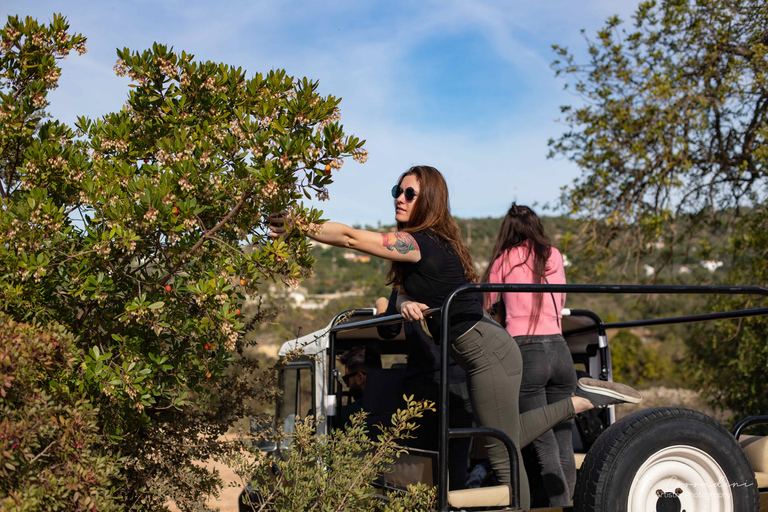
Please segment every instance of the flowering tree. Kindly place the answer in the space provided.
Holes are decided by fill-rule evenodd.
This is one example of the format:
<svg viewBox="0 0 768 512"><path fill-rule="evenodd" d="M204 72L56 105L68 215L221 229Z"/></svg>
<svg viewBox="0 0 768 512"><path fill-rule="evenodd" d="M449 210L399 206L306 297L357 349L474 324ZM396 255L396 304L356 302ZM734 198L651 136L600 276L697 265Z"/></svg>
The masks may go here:
<svg viewBox="0 0 768 512"><path fill-rule="evenodd" d="M1 33L0 74L0 309L18 321L56 321L70 330L85 353L75 387L100 410L99 426L125 461L118 490L123 500L138 508L158 509L169 496L186 508L217 486L217 479L190 462L222 451L218 436L245 413L253 382L234 366L247 363L241 356L246 325L239 309L246 297L257 295L264 283L278 279L292 285L310 274L313 261L304 236L288 243L266 236L266 213L287 210L299 232L320 229L322 212L299 203L302 196L328 198L327 185L349 155L364 163L368 155L357 138L345 135L339 122L338 98L317 94L317 81L295 79L280 69L248 78L242 69L209 62L194 62L193 56L158 44L143 52L119 50L115 71L133 82L124 108L96 120L79 118L75 128L44 118L48 91L55 88L60 72L57 62L73 50L84 53L85 37L69 34L65 18L56 15L48 26L10 16Z"/></svg>
<svg viewBox="0 0 768 512"><path fill-rule="evenodd" d="M758 208L765 204L768 121L768 35L764 29L768 20L768 3L751 0L716 1L710 0L640 1L629 28L616 16L609 18L595 41L588 40L588 62L581 63L564 47L554 46L559 58L552 65L583 101L580 106L562 106L568 131L550 143L550 156L563 155L578 164L583 174L563 191L562 203L579 222L578 234L573 240L589 255L599 271L639 263L641 256L655 255L657 270L713 229L737 222L745 206ZM664 242L663 250L657 250L658 241Z"/></svg>

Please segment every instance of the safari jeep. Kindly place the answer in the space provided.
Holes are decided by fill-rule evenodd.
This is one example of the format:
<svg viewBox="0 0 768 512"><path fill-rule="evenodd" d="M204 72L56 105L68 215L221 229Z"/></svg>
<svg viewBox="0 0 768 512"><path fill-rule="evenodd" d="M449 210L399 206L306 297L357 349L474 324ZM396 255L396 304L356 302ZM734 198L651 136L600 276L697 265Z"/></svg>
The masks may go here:
<svg viewBox="0 0 768 512"><path fill-rule="evenodd" d="M581 414L575 422L573 436L578 472L573 511L626 512L727 512L768 511L768 437L741 435L750 426L768 422L768 415L745 418L731 432L707 415L692 410L667 407L644 409L616 421L613 407ZM289 433L296 418L311 414L321 419L316 434L324 435L339 427L338 410L347 397L339 380L344 368L337 367L337 355L356 346L375 345L382 355L383 369L368 371L363 407L372 417L388 417L401 403L406 353L403 332L395 339L385 341L378 336L377 326L403 322L399 315L376 319L372 308L342 312L325 329L282 344L280 358L300 347L304 355L287 363L279 379L284 393L275 415ZM421 482L438 486L438 510L520 510L518 461L512 441L500 431L482 428L448 429L448 372L441 372L439 450L412 450L378 480L383 500L390 489L402 490L412 483ZM578 374L598 379L612 380L611 355L606 330L766 315L768 307L681 317L652 319L606 324L591 310L563 309L562 327ZM507 486L492 486L449 491L447 483L448 438L460 437L478 438L490 435L502 439L508 447L513 478L511 493ZM482 291L541 292L566 292L574 303L580 293L623 293L768 294L768 290L755 287L727 287L469 284L457 289L439 309L428 310L426 314L448 313L455 295ZM444 341L441 345L442 368L448 368L448 347ZM449 332L449 314L443 314L442 333ZM261 449L275 450L274 444Z"/></svg>

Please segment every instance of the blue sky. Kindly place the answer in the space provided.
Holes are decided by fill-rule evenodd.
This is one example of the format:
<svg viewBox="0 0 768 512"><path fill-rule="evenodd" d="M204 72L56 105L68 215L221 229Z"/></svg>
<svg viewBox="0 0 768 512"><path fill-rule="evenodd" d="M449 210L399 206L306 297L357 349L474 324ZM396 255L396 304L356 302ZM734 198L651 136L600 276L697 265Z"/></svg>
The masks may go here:
<svg viewBox="0 0 768 512"><path fill-rule="evenodd" d="M330 220L362 225L393 224L393 207L389 191L400 173L415 164L433 165L444 173L450 188L453 214L459 217L501 217L514 198L521 204L556 205L561 189L580 175L577 167L563 158L547 160L547 139L558 137L567 127L558 121L560 104L578 104L578 98L563 90L564 80L554 77L552 44L565 45L583 56L586 46L580 29L592 37L610 15L618 14L628 22L637 2L630 0L532 0L417 1L341 0L245 1L151 0L93 1L3 0L0 13L32 16L47 22L55 11L67 16L72 30L88 37L86 56L71 55L63 64L60 87L49 96L53 116L71 124L79 114L94 118L120 109L127 96L129 79L116 77L112 68L116 60L115 48L142 50L157 42L194 54L196 58L240 66L251 74L281 68L294 76L319 80L321 93L341 97L341 119L346 131L366 140L371 158L362 166L348 159L329 189L331 200L317 204Z"/></svg>

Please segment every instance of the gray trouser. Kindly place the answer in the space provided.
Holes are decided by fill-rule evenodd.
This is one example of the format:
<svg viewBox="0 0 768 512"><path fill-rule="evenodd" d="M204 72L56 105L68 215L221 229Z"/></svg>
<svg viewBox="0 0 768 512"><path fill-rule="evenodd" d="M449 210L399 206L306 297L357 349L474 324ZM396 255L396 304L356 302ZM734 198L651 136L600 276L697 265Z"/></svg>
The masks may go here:
<svg viewBox="0 0 768 512"><path fill-rule="evenodd" d="M516 337L523 361L523 371L519 403L521 413L539 408L572 397L577 386L577 379L572 357L567 343L561 334ZM529 479L532 507L562 507L570 505L576 481L576 471L572 439L573 419L559 424L536 439L528 447L521 447Z"/></svg>
<svg viewBox="0 0 768 512"><path fill-rule="evenodd" d="M560 422L573 418L575 414L572 401L568 399L520 414L519 409L519 397L523 365L521 353L517 344L505 329L486 316L466 333L454 340L451 346L453 358L467 371L470 395L479 426L499 429L509 436L517 448L520 465L520 499L522 507L526 510L530 505L530 499L527 475L522 464L520 449ZM510 465L506 449L502 442L493 438L485 438L484 442L492 466L500 483L504 485L511 485Z"/></svg>

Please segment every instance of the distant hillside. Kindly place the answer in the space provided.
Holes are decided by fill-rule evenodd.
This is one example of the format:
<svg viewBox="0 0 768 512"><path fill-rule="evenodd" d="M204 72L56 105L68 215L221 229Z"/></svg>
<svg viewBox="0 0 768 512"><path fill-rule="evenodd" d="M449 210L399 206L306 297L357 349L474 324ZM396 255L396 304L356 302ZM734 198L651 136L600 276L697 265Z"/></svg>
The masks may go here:
<svg viewBox="0 0 768 512"><path fill-rule="evenodd" d="M357 257L360 253L317 244L312 252L317 260L314 276L301 284L310 294L329 293L358 289L369 290L371 295L386 293L385 277L389 267L388 262L375 258L366 259ZM657 281L669 284L716 284L731 266L724 248L727 240L727 233L723 230L714 230L706 241L697 241L686 251L682 251L664 270L665 276L656 276ZM502 221L502 217L489 218L457 219L465 242L469 248L476 268L479 274L485 270ZM599 279L604 283L635 283L652 276L654 261L650 258L636 262L639 279L632 273L623 276L618 270L614 272L609 271ZM569 220L566 216L550 217L542 216L542 222L554 246L562 250L562 241L569 228ZM579 254L563 251L569 262L575 266L583 265L584 258ZM376 230L383 232L393 231L395 226L382 226ZM710 269L701 263L702 259L711 260ZM659 242L657 250L664 251L663 243Z"/></svg>

